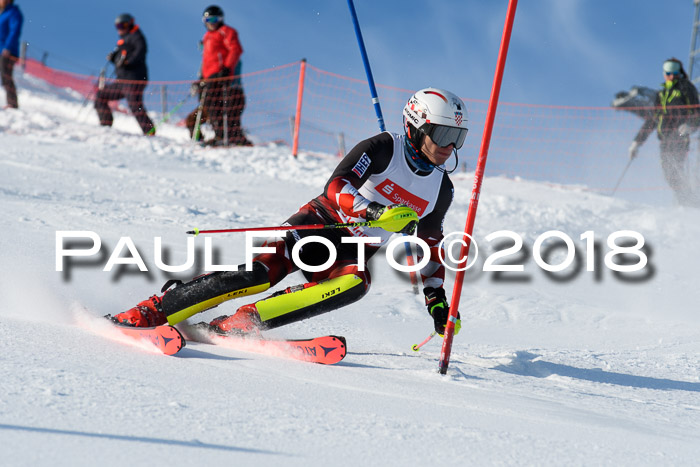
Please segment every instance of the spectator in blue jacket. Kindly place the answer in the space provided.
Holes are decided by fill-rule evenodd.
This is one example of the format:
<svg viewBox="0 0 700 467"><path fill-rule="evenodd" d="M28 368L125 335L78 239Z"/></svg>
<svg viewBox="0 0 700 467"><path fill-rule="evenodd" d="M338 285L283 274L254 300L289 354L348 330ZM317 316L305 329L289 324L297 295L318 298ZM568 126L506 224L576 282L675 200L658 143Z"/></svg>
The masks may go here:
<svg viewBox="0 0 700 467"><path fill-rule="evenodd" d="M0 61L0 72L2 85L5 89L6 93L7 104L5 108L18 108L18 104L15 84L13 78L13 69L19 55L19 39L23 22L23 16L19 8L15 5L13 0L0 0L0 48L1 52Z"/></svg>

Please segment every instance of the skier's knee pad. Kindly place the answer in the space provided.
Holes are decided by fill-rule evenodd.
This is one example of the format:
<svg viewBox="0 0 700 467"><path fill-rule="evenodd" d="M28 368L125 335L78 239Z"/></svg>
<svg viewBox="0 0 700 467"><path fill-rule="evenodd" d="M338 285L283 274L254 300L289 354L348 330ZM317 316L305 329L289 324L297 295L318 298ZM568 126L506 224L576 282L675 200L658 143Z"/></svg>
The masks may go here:
<svg viewBox="0 0 700 467"><path fill-rule="evenodd" d="M270 238L263 243L262 247L270 247L276 250L272 253L264 253L257 255L253 258L253 262L262 263L267 269L270 286L273 286L282 280L286 276L293 271L294 267L289 255L288 249L285 240L279 240L275 238Z"/></svg>
<svg viewBox="0 0 700 467"><path fill-rule="evenodd" d="M261 320L266 328L273 328L308 318L351 304L364 296L369 288L369 284L364 278L354 274L347 274L314 283L292 287L254 303L260 315Z"/></svg>
<svg viewBox="0 0 700 467"><path fill-rule="evenodd" d="M197 313L213 308L226 301L239 297L251 295L265 291L271 286L265 266L259 263L253 263L252 271L244 271L243 266L237 271L222 271L201 276L187 283L181 284L166 292L162 298L162 304L163 310L167 317L169 324L173 325L183 321Z"/></svg>

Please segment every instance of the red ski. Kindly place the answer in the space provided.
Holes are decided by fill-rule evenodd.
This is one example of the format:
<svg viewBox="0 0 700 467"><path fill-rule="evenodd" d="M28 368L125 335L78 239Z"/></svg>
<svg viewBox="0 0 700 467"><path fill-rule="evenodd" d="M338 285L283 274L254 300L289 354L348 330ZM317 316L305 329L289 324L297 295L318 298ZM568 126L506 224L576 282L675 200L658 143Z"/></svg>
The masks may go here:
<svg viewBox="0 0 700 467"><path fill-rule="evenodd" d="M167 324L154 327L137 327L127 326L114 323L114 329L123 334L137 341L143 342L152 345L166 355L173 355L179 352L185 345L185 341L181 333L175 328ZM107 315L108 320L112 317Z"/></svg>
<svg viewBox="0 0 700 467"><path fill-rule="evenodd" d="M209 326L206 322L191 326L184 326L183 331L187 339L197 342L218 345L238 350L322 364L334 364L340 362L347 354L346 338L339 336L325 336L307 339L288 340L284 339L270 339L258 336L221 335L209 330Z"/></svg>

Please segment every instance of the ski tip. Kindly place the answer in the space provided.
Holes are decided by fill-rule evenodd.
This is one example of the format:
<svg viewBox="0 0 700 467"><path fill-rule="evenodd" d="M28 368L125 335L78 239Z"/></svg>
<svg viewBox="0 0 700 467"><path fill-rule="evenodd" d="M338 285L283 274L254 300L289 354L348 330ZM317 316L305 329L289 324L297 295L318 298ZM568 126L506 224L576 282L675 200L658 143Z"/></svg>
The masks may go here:
<svg viewBox="0 0 700 467"><path fill-rule="evenodd" d="M126 336L140 342L147 342L151 345L159 350L166 355L174 355L180 351L186 345L186 341L180 332L175 328L167 324L160 325L152 327L137 327L115 321L111 315L104 316L113 322L113 329Z"/></svg>
<svg viewBox="0 0 700 467"><path fill-rule="evenodd" d="M315 360L316 363L325 364L332 364L337 363L343 360L347 354L347 343L345 337L341 336L330 335L325 339L330 339L333 344L338 340L338 347L326 346L322 345L320 346L324 353L324 358L322 359Z"/></svg>
<svg viewBox="0 0 700 467"><path fill-rule="evenodd" d="M329 336L340 341L345 349L347 349L347 342L345 337L341 336L330 335L332 336Z"/></svg>

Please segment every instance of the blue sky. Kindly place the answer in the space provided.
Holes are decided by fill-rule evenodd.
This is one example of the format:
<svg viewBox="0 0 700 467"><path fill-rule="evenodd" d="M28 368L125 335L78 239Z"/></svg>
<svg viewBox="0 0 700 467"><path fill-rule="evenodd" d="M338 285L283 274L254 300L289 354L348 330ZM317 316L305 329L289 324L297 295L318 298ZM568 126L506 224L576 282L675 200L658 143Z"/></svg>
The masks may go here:
<svg viewBox="0 0 700 467"><path fill-rule="evenodd" d="M501 95L501 101L535 104L589 106L608 106L616 92L637 84L655 88L662 82L661 62L674 55L687 65L694 8L692 0L668 0L662 3L633 0L520 0ZM376 82L409 90L430 86L443 87L467 98L488 100L507 7L508 0L354 0ZM197 44L204 32L200 14L212 0L126 0L106 2L91 0L16 0L26 17L22 39L30 42L29 55L35 58L48 51L48 65L85 74L97 72L118 38L112 22L118 13L131 12L146 35L149 47L148 63L152 80L183 80L195 78L201 57ZM306 58L315 67L355 78L366 79L346 0L244 1L225 0L218 3L226 12L226 22L238 30L244 50L244 72L260 70Z"/></svg>

